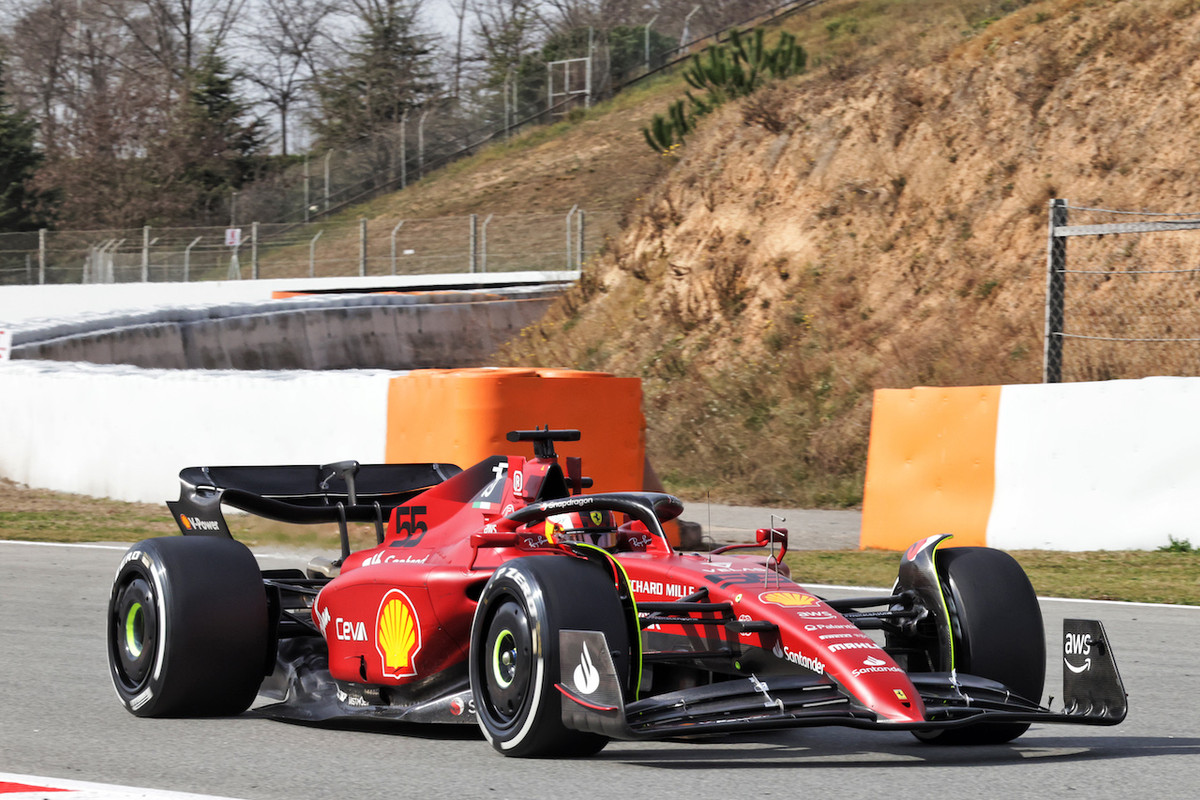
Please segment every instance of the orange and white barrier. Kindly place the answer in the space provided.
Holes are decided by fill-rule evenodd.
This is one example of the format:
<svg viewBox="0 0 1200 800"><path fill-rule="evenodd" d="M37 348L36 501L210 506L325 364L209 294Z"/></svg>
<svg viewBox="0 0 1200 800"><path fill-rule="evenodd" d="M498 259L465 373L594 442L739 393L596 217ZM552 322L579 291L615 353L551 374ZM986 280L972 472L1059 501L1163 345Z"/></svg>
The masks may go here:
<svg viewBox="0 0 1200 800"><path fill-rule="evenodd" d="M880 390L875 392L864 497L860 546L897 550L924 536L945 532L956 534L950 545L985 545L1004 549L1109 550L1158 548L1173 538L1200 542L1200 422L1200 378L1163 377L1135 380L1038 385Z"/></svg>
<svg viewBox="0 0 1200 800"><path fill-rule="evenodd" d="M318 464L353 458L363 463L440 461L467 467L492 454L533 454L530 445L506 442L506 431L544 426L581 429L582 441L556 445L560 456L583 456L584 474L594 479L593 491L633 490L644 486L645 437L640 380L567 370L489 369L391 371L225 371L145 370L126 366L16 360L0 369L0 476L34 487L127 501L160 502L178 494L178 471L185 466L245 464Z"/></svg>

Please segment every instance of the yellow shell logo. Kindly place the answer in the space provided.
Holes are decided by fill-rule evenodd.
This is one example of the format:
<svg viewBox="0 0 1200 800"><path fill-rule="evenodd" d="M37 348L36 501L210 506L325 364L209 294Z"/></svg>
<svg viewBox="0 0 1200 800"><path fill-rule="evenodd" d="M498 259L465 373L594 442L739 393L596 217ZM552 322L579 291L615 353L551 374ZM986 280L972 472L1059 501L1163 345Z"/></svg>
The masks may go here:
<svg viewBox="0 0 1200 800"><path fill-rule="evenodd" d="M809 606L817 603L817 598L812 596L796 592L784 591L762 593L759 600L779 605L789 607Z"/></svg>
<svg viewBox="0 0 1200 800"><path fill-rule="evenodd" d="M384 597L381 603L377 623L377 635L378 649L383 659L383 675L390 677L416 676L415 657L421 646L419 619L409 598L400 590L391 590Z"/></svg>

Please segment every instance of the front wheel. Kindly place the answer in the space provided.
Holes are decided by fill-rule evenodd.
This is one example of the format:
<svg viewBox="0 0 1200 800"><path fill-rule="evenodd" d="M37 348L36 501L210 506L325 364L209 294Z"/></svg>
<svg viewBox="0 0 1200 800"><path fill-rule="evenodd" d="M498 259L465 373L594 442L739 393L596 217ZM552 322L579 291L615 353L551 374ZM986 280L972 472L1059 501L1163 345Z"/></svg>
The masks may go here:
<svg viewBox="0 0 1200 800"><path fill-rule="evenodd" d="M144 717L239 715L252 704L264 676L268 638L267 599L256 561L246 546L231 539L202 536L150 538L131 547L122 561L113 584L108 611L107 638L110 673L119 698L131 713Z"/></svg>
<svg viewBox="0 0 1200 800"><path fill-rule="evenodd" d="M531 556L510 561L498 568L484 589L473 622L471 637L470 680L479 724L485 736L501 754L517 757L579 756L593 754L604 747L608 739L597 734L569 729L562 723L562 695L555 687L560 675L559 632L563 630L598 630L605 635L619 675L628 675L631 648L624 613L611 578L593 563L566 556Z"/></svg>
<svg viewBox="0 0 1200 800"><path fill-rule="evenodd" d="M956 671L998 681L1022 697L1035 703L1040 701L1045 679L1045 646L1043 620L1036 595L1024 571L1012 557L1003 551L980 547L963 547L938 551L936 564L950 620L954 646L954 662ZM928 743L964 745L997 744L1014 740L1028 729L1030 723L989 723L951 729L914 732L918 739Z"/></svg>

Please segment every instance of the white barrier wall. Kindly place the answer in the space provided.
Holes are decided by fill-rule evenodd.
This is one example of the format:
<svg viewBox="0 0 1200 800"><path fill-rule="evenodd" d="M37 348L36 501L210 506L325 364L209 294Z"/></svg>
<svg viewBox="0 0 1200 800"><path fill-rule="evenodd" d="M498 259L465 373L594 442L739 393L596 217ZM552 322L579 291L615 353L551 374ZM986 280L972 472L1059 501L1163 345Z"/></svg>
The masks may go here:
<svg viewBox="0 0 1200 800"><path fill-rule="evenodd" d="M1006 549L1041 548L1076 550L1152 549L1169 544L1171 537L1200 544L1200 378L1163 377L1134 380L1003 387L997 424L994 498L987 531L989 545Z"/></svg>
<svg viewBox="0 0 1200 800"><path fill-rule="evenodd" d="M68 319L91 314L107 314L117 311L146 309L165 306L177 307L200 306L269 300L275 292L333 291L360 291L383 288L404 291L433 285L445 289L518 283L533 284L576 281L581 273L577 271L548 271L544 272L478 273L327 278L306 278L179 283L64 284L0 286L0 327L19 329L24 321L36 319Z"/></svg>
<svg viewBox="0 0 1200 800"><path fill-rule="evenodd" d="M386 444L388 379L402 373L383 371L288 371L272 372L148 370L120 366L16 360L0 366L0 476L34 487L121 500L158 503L178 496L178 473L182 467L239 464L318 464L353 458L364 463L382 463Z"/></svg>

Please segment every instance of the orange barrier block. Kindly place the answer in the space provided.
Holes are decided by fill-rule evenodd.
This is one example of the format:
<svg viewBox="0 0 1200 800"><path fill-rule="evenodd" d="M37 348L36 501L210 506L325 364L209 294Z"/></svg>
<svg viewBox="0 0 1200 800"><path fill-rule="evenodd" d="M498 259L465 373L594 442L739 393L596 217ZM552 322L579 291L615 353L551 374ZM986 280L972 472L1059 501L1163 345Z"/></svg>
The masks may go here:
<svg viewBox="0 0 1200 800"><path fill-rule="evenodd" d="M947 546L986 545L988 520L994 494L996 434L1001 386L948 388L917 388L905 390L877 390L874 395L859 547L903 550L916 540L937 533L955 534Z"/></svg>
<svg viewBox="0 0 1200 800"><path fill-rule="evenodd" d="M645 433L640 379L618 378L607 373L546 369L482 369L418 370L390 380L388 401L386 459L390 463L440 461L467 467L494 454L533 455L530 443L509 443L505 437L507 431L540 427L580 429L582 441L555 443L558 456L582 456L584 475L593 478L592 492L640 490L644 487Z"/></svg>

